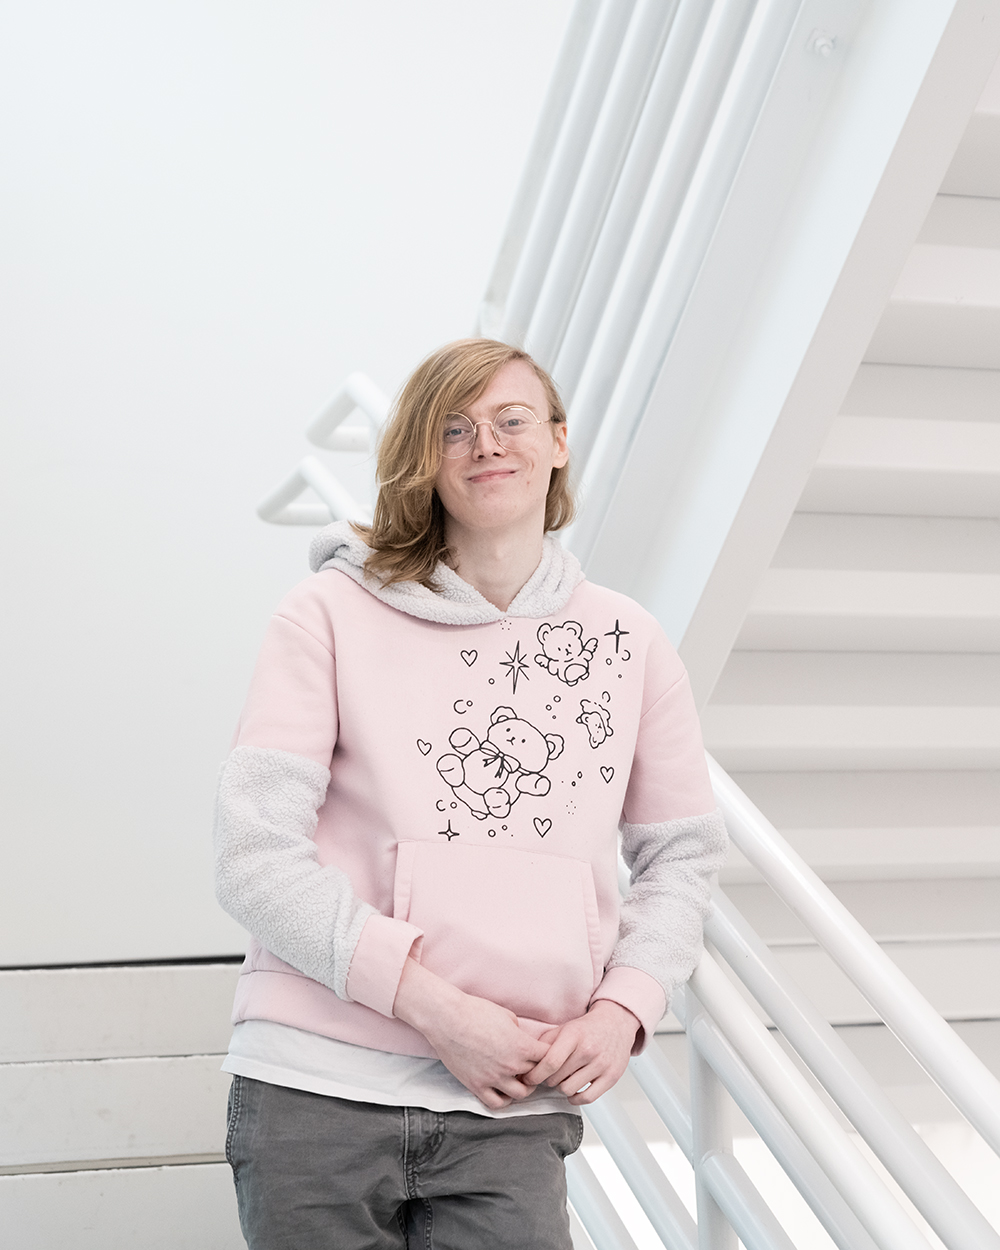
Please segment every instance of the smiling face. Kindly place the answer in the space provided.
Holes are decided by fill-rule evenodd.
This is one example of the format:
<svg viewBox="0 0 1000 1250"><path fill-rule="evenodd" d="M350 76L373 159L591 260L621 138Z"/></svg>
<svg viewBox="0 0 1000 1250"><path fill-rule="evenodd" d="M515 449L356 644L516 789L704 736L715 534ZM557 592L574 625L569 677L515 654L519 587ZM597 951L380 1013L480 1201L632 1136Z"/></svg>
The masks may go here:
<svg viewBox="0 0 1000 1250"><path fill-rule="evenodd" d="M470 452L456 459L443 458L434 483L450 525L465 529L502 531L537 527L539 534L544 527L545 505L552 470L567 463L566 424L549 422L550 410L542 384L529 363L519 359L504 364L477 399L461 405L461 411L476 425L476 441ZM527 446L503 447L497 442L490 422L501 409L513 405L528 407L543 423Z"/></svg>

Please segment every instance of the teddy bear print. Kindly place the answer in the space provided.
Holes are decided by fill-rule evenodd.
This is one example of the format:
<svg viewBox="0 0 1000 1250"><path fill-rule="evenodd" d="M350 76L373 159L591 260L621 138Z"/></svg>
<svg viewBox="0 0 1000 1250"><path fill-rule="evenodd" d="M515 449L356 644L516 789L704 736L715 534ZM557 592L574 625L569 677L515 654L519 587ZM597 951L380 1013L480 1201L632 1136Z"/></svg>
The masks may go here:
<svg viewBox="0 0 1000 1250"><path fill-rule="evenodd" d="M593 749L598 747L608 738L613 735L610 720L610 712L602 706L590 700L584 699L580 701L581 713L576 719L576 723L583 725L588 731L590 745Z"/></svg>
<svg viewBox="0 0 1000 1250"><path fill-rule="evenodd" d="M564 741L559 735L542 733L508 707L499 707L494 710L486 737L481 741L466 727L456 728L448 738L454 753L445 754L436 762L439 774L477 819L495 818L502 819L508 815L514 802L523 794L541 797L549 793L552 781L542 773L550 760L558 757L563 751Z"/></svg>
<svg viewBox="0 0 1000 1250"><path fill-rule="evenodd" d="M598 645L596 637L585 642L582 636L584 627L576 621L568 621L558 627L547 623L542 624L537 631L537 639L543 651L534 657L537 664L571 687L589 675L589 665Z"/></svg>

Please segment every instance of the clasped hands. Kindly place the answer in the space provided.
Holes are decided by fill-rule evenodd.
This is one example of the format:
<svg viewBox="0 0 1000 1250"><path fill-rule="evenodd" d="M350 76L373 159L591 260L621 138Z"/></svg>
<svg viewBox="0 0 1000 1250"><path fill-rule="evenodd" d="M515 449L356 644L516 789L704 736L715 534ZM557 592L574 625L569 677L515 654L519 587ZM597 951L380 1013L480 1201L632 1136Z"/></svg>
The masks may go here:
<svg viewBox="0 0 1000 1250"><path fill-rule="evenodd" d="M526 1097L542 1084L562 1090L572 1105L590 1104L613 1086L625 1071L640 1022L629 1010L610 1000L598 1000L585 1015L545 1031L537 1039L520 1026L514 1013L485 999L464 993L408 958L397 992L393 1013L423 1033L447 1068L487 1107L496 1111Z"/></svg>

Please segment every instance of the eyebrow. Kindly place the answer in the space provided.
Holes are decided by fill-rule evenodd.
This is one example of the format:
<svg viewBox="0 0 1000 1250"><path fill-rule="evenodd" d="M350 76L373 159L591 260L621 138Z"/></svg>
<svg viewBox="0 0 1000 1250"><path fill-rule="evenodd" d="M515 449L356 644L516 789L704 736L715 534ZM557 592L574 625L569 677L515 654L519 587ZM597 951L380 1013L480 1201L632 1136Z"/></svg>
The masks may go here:
<svg viewBox="0 0 1000 1250"><path fill-rule="evenodd" d="M522 407L537 415L533 406L525 401L517 400L510 400L505 402L496 404L492 406L492 410L495 414L509 407ZM466 415L460 408L453 410L459 415Z"/></svg>

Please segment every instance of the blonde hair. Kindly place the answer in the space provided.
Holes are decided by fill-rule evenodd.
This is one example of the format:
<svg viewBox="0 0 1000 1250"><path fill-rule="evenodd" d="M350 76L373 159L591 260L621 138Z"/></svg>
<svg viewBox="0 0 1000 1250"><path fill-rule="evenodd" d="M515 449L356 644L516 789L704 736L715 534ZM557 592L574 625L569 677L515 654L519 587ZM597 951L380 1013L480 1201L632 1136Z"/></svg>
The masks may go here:
<svg viewBox="0 0 1000 1250"><path fill-rule="evenodd" d="M467 339L449 343L426 358L408 379L395 403L379 446L377 466L379 489L372 525L352 527L372 549L364 567L384 585L413 580L434 590L433 574L437 565L448 553L445 537L445 512L433 485L441 463L440 432L444 416L477 399L497 373L509 362L523 360L532 368L544 388L553 422L564 423L567 416L553 381L525 351L491 339ZM548 532L567 525L575 513L567 465L552 469L546 501L544 528Z"/></svg>

